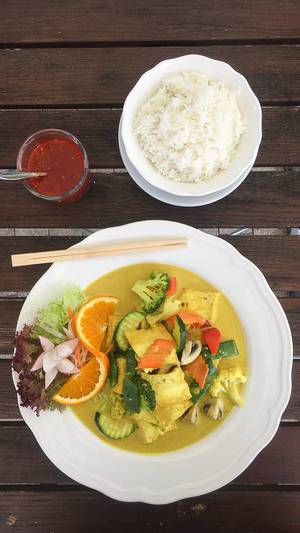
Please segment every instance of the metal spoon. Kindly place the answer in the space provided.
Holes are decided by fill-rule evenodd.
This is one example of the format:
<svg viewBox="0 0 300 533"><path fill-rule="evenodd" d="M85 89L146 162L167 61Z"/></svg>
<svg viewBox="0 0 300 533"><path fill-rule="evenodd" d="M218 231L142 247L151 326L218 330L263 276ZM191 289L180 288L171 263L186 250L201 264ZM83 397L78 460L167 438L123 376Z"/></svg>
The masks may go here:
<svg viewBox="0 0 300 533"><path fill-rule="evenodd" d="M20 180L24 180L24 179L44 176L48 175L44 172L21 172L14 169L0 169L0 179L8 181Z"/></svg>

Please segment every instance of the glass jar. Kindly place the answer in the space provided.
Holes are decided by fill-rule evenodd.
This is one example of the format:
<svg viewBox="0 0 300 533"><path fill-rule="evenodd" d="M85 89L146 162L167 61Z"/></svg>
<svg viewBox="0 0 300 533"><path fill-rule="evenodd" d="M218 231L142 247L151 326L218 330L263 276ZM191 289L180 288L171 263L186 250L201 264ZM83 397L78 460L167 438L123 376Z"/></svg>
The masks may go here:
<svg viewBox="0 0 300 533"><path fill-rule="evenodd" d="M83 146L75 136L65 131L58 129L45 129L37 132L28 137L19 150L17 157L17 170L34 172L32 171L46 172L47 176L38 178L32 178L24 180L24 185L28 191L39 198L61 204L69 203L77 201L85 195L91 183L91 179L89 175L89 166L87 154Z"/></svg>

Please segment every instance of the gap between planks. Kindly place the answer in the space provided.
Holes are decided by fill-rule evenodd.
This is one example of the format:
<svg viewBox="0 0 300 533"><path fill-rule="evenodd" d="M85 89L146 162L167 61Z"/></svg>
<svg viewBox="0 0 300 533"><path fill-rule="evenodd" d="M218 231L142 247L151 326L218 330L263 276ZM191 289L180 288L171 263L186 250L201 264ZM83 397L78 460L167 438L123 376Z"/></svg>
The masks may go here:
<svg viewBox="0 0 300 533"><path fill-rule="evenodd" d="M87 110L91 111L95 110L100 111L121 111L123 108L123 103L113 102L103 103L91 102L89 103L73 103L67 104L68 103L59 104L61 103L23 104L14 104L16 105L2 104L0 107L0 111L13 112L17 110L30 111L43 110L41 111L63 110L78 111L83 110ZM270 109L275 108L292 107L297 111L300 107L300 100L281 100L277 102L260 99L261 109L267 108Z"/></svg>
<svg viewBox="0 0 300 533"><path fill-rule="evenodd" d="M115 102L102 103L94 102L90 102L88 103L62 103L22 104L17 104L13 105L7 104L2 104L0 110L3 111L9 111L22 110L26 111L43 110L89 110L112 111L119 111L123 109L123 103ZM295 107L297 110L300 106L300 100L280 100L276 101L270 100L265 100L261 97L260 102L262 108Z"/></svg>
<svg viewBox="0 0 300 533"><path fill-rule="evenodd" d="M300 166L296 165L289 165L283 166L277 165L279 166L253 166L251 170L253 172L300 172ZM110 168L102 167L104 168L90 168L89 170L90 174L94 175L101 174L115 174L119 176L122 175L128 175L127 169L123 167L117 168L112 167ZM6 165L6 168L11 169L16 167ZM14 109L10 109L9 111L14 111ZM0 114L2 110L0 107Z"/></svg>
<svg viewBox="0 0 300 533"><path fill-rule="evenodd" d="M49 228L30 227L26 228L0 228L0 236L36 237L45 236L62 237L66 236L75 237L81 236L84 237L96 232L100 228ZM220 236L228 235L235 236L264 235L280 235L282 236L287 235L290 228L281 228L277 227L273 228L266 228L232 227L228 228L222 227L217 228L196 228L202 231L209 234Z"/></svg>
<svg viewBox="0 0 300 533"><path fill-rule="evenodd" d="M81 41L71 40L63 42L48 41L8 42L0 42L0 49L9 50L34 49L42 48L44 49L59 48L61 49L68 48L132 48L171 47L208 46L212 48L216 46L251 45L300 45L300 39L296 37L282 38L271 37L269 38L253 38L221 39L210 40L208 39L176 39L148 41L138 40L116 41L103 41L101 42L92 40Z"/></svg>

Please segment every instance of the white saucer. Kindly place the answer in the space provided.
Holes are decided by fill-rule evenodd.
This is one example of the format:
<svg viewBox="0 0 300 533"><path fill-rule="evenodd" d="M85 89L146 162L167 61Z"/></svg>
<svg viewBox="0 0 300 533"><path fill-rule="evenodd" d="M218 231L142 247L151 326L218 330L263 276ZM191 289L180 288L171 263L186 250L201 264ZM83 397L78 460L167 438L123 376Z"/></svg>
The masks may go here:
<svg viewBox="0 0 300 533"><path fill-rule="evenodd" d="M250 172L256 158L256 154L250 165L246 170L232 185L221 191L205 195L200 197L182 196L178 196L167 192L155 187L145 180L130 161L125 150L124 144L121 137L121 127L122 115L121 115L118 132L118 138L120 154L124 165L128 173L138 186L148 194L156 199L168 204L183 207L192 207L201 206L213 203L225 197L235 190L245 179Z"/></svg>

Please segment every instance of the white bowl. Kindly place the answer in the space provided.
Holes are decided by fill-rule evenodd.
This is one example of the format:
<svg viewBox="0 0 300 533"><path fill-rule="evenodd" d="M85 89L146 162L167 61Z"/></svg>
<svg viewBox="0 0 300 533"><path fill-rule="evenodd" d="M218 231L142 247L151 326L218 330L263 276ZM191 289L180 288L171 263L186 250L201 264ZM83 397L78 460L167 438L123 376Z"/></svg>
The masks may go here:
<svg viewBox="0 0 300 533"><path fill-rule="evenodd" d="M132 163L146 181L159 188L172 194L183 196L200 196L220 191L229 186L243 174L253 160L258 150L262 135L262 125L261 108L257 99L245 78L226 63L208 58L200 55L188 55L164 61L142 75L127 97L124 104L121 134L127 154ZM136 113L140 107L158 88L163 78L184 71L198 71L210 77L214 77L223 81L229 86L238 89L238 104L242 113L246 118L246 128L240 140L234 157L227 169L219 172L212 179L199 183L184 183L171 181L162 176L147 159L140 147L136 136L133 130L133 124Z"/></svg>
<svg viewBox="0 0 300 533"><path fill-rule="evenodd" d="M235 408L226 421L207 437L188 447L177 451L159 455L141 455L116 449L108 445L93 434L68 410L61 414L56 412L44 412L37 418L29 408L20 407L21 414L49 459L63 472L80 483L100 491L113 498L124 501L142 501L155 504L162 504L207 493L223 486L240 474L275 434L282 414L289 399L291 387L292 346L290 330L284 312L260 271L233 247L222 239L208 235L186 225L164 221L145 221L99 231L86 238L79 246L103 244L114 241L125 241L131 235L138 239L186 236L189 244L178 253L176 249L157 252L142 252L120 256L95 258L57 263L51 266L32 289L20 313L17 329L32 321L38 308L59 295L64 286L72 282L77 283L83 287L111 270L131 264L154 261L174 264L191 270L219 288L231 301L243 325L246 337L250 375L245 392L246 405L242 408Z"/></svg>
<svg viewBox="0 0 300 533"><path fill-rule="evenodd" d="M155 187L144 179L134 166L127 156L122 138L120 133L122 117L121 115L119 126L118 139L121 158L128 173L135 183L145 192L151 196L162 202L172 205L184 207L195 207L207 205L218 201L224 198L238 188L247 177L250 172L256 158L256 154L250 165L240 177L229 186L216 193L208 194L200 196L181 196L172 194Z"/></svg>

